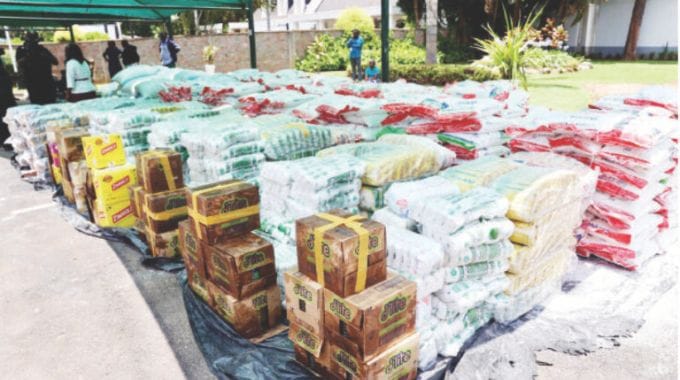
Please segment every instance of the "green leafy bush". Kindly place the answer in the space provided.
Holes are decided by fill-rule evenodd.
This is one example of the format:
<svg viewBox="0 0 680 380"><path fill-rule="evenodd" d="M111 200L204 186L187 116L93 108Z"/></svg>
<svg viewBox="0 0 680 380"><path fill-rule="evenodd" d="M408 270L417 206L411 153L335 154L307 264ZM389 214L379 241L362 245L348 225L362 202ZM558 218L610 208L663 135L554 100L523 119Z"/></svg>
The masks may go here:
<svg viewBox="0 0 680 380"><path fill-rule="evenodd" d="M300 70L309 72L330 71L337 71L346 69L348 62L348 53L343 38L336 38L326 34L322 34L315 37L314 42L307 47L304 57L296 61L296 68Z"/></svg>
<svg viewBox="0 0 680 380"><path fill-rule="evenodd" d="M364 9L355 7L345 9L341 12L335 24L335 28L342 30L347 36L355 29L359 30L362 36L365 40L374 39L375 35L375 27L373 19Z"/></svg>
<svg viewBox="0 0 680 380"><path fill-rule="evenodd" d="M347 37L333 37L325 34L317 36L312 44L308 46L304 56L296 61L296 68L300 70L311 72L328 71L338 71L348 69L349 59L349 51L346 45ZM415 44L413 39L409 38L399 39L390 38L390 64L424 64L426 59L426 52L424 48ZM366 42L362 50L362 64L366 66L371 59L375 60L378 66L381 62L381 44L379 39L375 38Z"/></svg>
<svg viewBox="0 0 680 380"><path fill-rule="evenodd" d="M531 48L526 50L526 67L532 69L550 71L554 70L559 71L577 71L579 66L583 62L582 58L572 56L566 52L559 50L548 50L537 48Z"/></svg>
<svg viewBox="0 0 680 380"><path fill-rule="evenodd" d="M76 42L81 41L97 41L108 40L109 36L105 33L96 31L92 32L88 32L84 33L79 30L77 26L74 26L74 35ZM69 31L62 31L55 31L52 37L52 41L58 43L70 42L71 40Z"/></svg>
<svg viewBox="0 0 680 380"><path fill-rule="evenodd" d="M390 75L393 80L404 79L410 82L416 83L442 86L454 82L470 79L470 80L481 81L501 79L499 73L487 68L481 66L463 65L447 65L441 64L433 65L417 64L415 65L396 65L392 66Z"/></svg>
<svg viewBox="0 0 680 380"><path fill-rule="evenodd" d="M454 39L445 37L440 35L438 39L438 50L441 54L441 63L446 63L446 64L468 62L479 57L479 53L475 54L474 50L468 46L458 44Z"/></svg>

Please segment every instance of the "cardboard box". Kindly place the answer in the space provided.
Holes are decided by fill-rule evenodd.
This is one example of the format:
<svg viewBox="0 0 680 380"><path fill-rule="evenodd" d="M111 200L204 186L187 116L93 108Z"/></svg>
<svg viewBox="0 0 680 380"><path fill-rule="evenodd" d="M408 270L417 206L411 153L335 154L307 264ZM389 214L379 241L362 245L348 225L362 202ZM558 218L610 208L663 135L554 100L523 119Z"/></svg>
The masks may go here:
<svg viewBox="0 0 680 380"><path fill-rule="evenodd" d="M247 233L259 228L260 223L259 214L259 192L257 187L244 181L230 180L195 188L187 192L187 202L190 218L194 224L200 239L210 244L216 244Z"/></svg>
<svg viewBox="0 0 680 380"><path fill-rule="evenodd" d="M195 294L207 304L211 307L214 307L214 301L211 294L209 290L209 284L208 280L201 276L194 266L190 263L184 263L187 271L187 278L188 284L190 288Z"/></svg>
<svg viewBox="0 0 680 380"><path fill-rule="evenodd" d="M101 169L113 166L120 166L126 163L125 151L122 139L119 134L107 134L109 135L87 136L82 138L83 147L88 167L92 169Z"/></svg>
<svg viewBox="0 0 680 380"><path fill-rule="evenodd" d="M60 130L55 132L60 160L67 162L65 163L76 161L85 160L84 150L82 138L90 135L87 129L83 128L70 129ZM67 166L62 164L62 167Z"/></svg>
<svg viewBox="0 0 680 380"><path fill-rule="evenodd" d="M188 220L184 220L178 224L178 233L179 237L180 253L182 256L184 262L192 265L203 278L207 278L205 261L203 253L203 245L197 238Z"/></svg>
<svg viewBox="0 0 680 380"><path fill-rule="evenodd" d="M161 233L156 233L146 227L145 231L147 240L147 244L153 257L163 257L172 258L180 256L179 239L178 229Z"/></svg>
<svg viewBox="0 0 680 380"><path fill-rule="evenodd" d="M413 333L395 342L383 352L375 357L366 362L363 361L337 345L330 343L330 372L342 379L389 380L397 379L402 380L411 380L416 379L417 375L419 340L419 334Z"/></svg>
<svg viewBox="0 0 680 380"><path fill-rule="evenodd" d="M330 368L330 352L329 345L323 339L312 332L299 325L291 323L289 327L289 339L293 342L296 360L312 371L318 374L322 374Z"/></svg>
<svg viewBox="0 0 680 380"><path fill-rule="evenodd" d="M184 187L181 155L173 150L167 149L157 149L135 154L139 183L147 193L153 193L179 189Z"/></svg>
<svg viewBox="0 0 680 380"><path fill-rule="evenodd" d="M146 221L146 217L143 212L144 206L144 195L145 193L143 189L140 185L135 185L128 187L128 195L133 205L133 212L136 217L140 219L144 222Z"/></svg>
<svg viewBox="0 0 680 380"><path fill-rule="evenodd" d="M345 297L357 292L356 288L359 259L359 236L354 230L342 224L324 232L321 246L323 254L324 286L340 296ZM365 219L359 221L361 227L368 232L368 246L366 283L364 288L385 280L387 275L386 260L385 227L377 222ZM320 282L316 274L316 263L314 249L314 231L318 228L328 225L332 222L316 215L296 220L296 235L298 262L298 269L313 280ZM344 219L353 216L341 210L333 210L327 213Z"/></svg>
<svg viewBox="0 0 680 380"><path fill-rule="evenodd" d="M390 274L389 278L383 282L368 288L362 292L343 299L326 288L324 292L324 325L325 339L351 353L351 355L364 361L381 352L393 342L415 331L416 283L401 276Z"/></svg>
<svg viewBox="0 0 680 380"><path fill-rule="evenodd" d="M292 270L284 273L284 282L287 313L287 317L291 324L296 324L300 325L317 336L323 338L324 305L323 300L323 286L296 270Z"/></svg>
<svg viewBox="0 0 680 380"><path fill-rule="evenodd" d="M203 251L208 277L212 282L222 288L225 292L239 300L276 284L276 272L273 246L267 241L251 233L242 236L231 239L223 243L212 245L204 245Z"/></svg>
<svg viewBox="0 0 680 380"><path fill-rule="evenodd" d="M132 213L132 208L130 200L126 199L106 204L98 199L93 202L93 210L92 210L95 223L102 227L114 227L129 228L134 226L136 219Z"/></svg>
<svg viewBox="0 0 680 380"><path fill-rule="evenodd" d="M70 184L72 193L77 210L82 213L88 213L87 200L87 194L86 187L88 171L87 169L86 162L81 160L81 161L68 162L68 170L70 179Z"/></svg>
<svg viewBox="0 0 680 380"><path fill-rule="evenodd" d="M183 188L178 190L166 191L158 193L144 193L144 202L143 213L146 218L146 224L149 229L157 233L172 231L178 229L178 223L187 218L186 196L185 195L186 190Z"/></svg>
<svg viewBox="0 0 680 380"><path fill-rule="evenodd" d="M97 198L112 201L129 198L129 193L128 188L137 182L135 165L127 164L120 166L102 169L92 169L92 181L95 193Z"/></svg>
<svg viewBox="0 0 680 380"><path fill-rule="evenodd" d="M280 289L275 285L254 294L239 301L225 292L218 286L208 280L208 288L211 296L214 302L215 311L237 331L241 335L246 338L250 338L258 336L278 325L281 315L281 310Z"/></svg>
<svg viewBox="0 0 680 380"><path fill-rule="evenodd" d="M68 170L66 170L61 174L65 174L62 177L62 188L64 195L64 196L70 204L74 204L75 203L75 199L73 186L70 181L65 176L68 172Z"/></svg>

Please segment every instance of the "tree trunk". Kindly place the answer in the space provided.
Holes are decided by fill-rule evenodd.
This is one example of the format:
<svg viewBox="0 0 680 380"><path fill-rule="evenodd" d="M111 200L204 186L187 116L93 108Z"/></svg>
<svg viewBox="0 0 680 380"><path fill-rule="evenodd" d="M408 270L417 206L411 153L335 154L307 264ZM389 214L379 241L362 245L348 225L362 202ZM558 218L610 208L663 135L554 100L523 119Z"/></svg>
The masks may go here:
<svg viewBox="0 0 680 380"><path fill-rule="evenodd" d="M630 22L629 29L624 50L624 60L636 60L636 50L639 37L639 34L644 12L646 4L646 0L635 0Z"/></svg>
<svg viewBox="0 0 680 380"><path fill-rule="evenodd" d="M437 60L437 52L438 22L437 18L438 8L438 0L425 0L426 22L426 63L431 64L435 64Z"/></svg>
<svg viewBox="0 0 680 380"><path fill-rule="evenodd" d="M417 30L420 26L421 15L420 6L420 0L413 0L414 4L414 21L415 27Z"/></svg>

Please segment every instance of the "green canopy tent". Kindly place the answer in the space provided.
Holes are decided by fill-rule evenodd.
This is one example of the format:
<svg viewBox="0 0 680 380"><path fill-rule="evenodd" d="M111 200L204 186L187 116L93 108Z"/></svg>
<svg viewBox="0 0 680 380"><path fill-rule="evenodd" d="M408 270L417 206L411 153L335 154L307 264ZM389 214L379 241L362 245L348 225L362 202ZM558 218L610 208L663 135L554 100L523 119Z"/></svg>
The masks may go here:
<svg viewBox="0 0 680 380"><path fill-rule="evenodd" d="M121 21L141 21L169 23L170 17L182 11L193 10L209 10L246 9L248 17L251 67L256 68L256 47L253 16L253 0L55 0L51 1L39 0L0 0L0 24L11 27L22 26L51 27L69 27L75 24L98 23Z"/></svg>

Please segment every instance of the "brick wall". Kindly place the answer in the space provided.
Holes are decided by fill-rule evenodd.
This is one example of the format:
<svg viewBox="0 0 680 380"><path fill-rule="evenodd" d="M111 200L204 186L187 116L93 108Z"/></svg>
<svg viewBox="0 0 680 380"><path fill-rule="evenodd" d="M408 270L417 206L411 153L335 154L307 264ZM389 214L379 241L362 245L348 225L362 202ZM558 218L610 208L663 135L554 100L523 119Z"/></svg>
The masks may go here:
<svg viewBox="0 0 680 380"><path fill-rule="evenodd" d="M182 47L178 57L178 67L202 70L205 64L202 57L203 47L211 44L219 47L215 60L216 72L226 72L250 67L249 42L247 33L231 33L218 35L202 36L176 36L175 41ZM318 34L330 34L338 37L341 32L333 30L327 31L300 31L260 32L256 33L257 58L258 69L269 71L275 71L288 68L294 68L294 63L297 58L303 56L306 49ZM78 42L87 60L95 60L95 69L93 75L95 82L105 82L109 80L107 64L102 56L107 46L107 41ZM137 47L142 64L159 64L158 40L154 38L144 38L129 41ZM43 45L53 53L61 64L53 70L58 77L63 67L65 43L47 43ZM416 34L416 42L424 45L424 34L422 30L418 30ZM406 32L402 30L393 30L395 38L401 38L405 36ZM118 47L122 48L118 41Z"/></svg>

